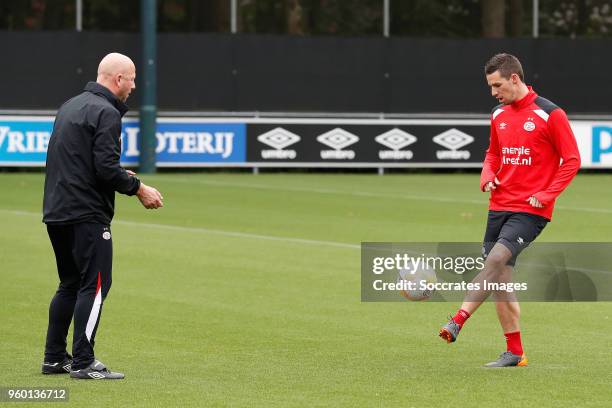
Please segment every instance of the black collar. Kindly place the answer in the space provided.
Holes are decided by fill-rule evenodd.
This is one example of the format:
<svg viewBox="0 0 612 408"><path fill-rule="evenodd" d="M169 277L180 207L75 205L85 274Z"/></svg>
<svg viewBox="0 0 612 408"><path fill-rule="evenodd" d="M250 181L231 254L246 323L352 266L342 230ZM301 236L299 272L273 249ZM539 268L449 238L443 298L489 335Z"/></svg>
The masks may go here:
<svg viewBox="0 0 612 408"><path fill-rule="evenodd" d="M125 103L121 101L107 88L100 84L96 82L90 81L85 86L84 90L104 97L117 109L122 117L130 109Z"/></svg>

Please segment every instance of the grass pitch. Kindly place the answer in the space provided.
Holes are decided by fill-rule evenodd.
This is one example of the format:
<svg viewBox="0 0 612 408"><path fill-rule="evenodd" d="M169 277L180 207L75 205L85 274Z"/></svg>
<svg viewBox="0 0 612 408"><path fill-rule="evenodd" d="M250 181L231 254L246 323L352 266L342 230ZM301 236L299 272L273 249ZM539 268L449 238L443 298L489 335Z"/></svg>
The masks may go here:
<svg viewBox="0 0 612 408"><path fill-rule="evenodd" d="M448 303L360 303L360 241L481 241L486 219L486 195L478 191L478 175L405 174L401 175L247 174L161 174L142 178L164 193L166 207L157 211L145 211L136 199L118 195L113 234L115 253L112 289L105 303L97 338L96 355L112 369L126 373L125 381L87 382L39 374L43 355L47 308L57 283L54 259L41 217L42 174L0 174L0 386L69 388L70 406L195 406L258 406L269 407L312 406L344 406L461 407L478 406L599 407L612 405L612 303L523 303L522 333L530 364L528 368L487 370L480 367L504 350L505 345L492 304L486 304L469 320L458 342L448 346L437 337L438 328L459 305ZM609 241L612 228L611 175L580 175L562 196L552 221L538 241Z"/></svg>

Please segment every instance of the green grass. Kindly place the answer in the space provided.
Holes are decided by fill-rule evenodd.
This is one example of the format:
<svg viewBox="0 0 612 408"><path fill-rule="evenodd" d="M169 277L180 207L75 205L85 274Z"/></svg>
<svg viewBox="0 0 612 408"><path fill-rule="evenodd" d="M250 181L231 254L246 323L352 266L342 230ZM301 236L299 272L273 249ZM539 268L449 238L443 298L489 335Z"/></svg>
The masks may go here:
<svg viewBox="0 0 612 408"><path fill-rule="evenodd" d="M78 382L63 376L40 376L48 303L57 284L54 257L40 215L43 179L41 174L0 174L0 386L69 387L71 406L261 406L265 407L330 406L474 407L478 406L599 407L612 405L612 335L612 303L523 303L522 335L530 361L529 368L492 371L480 367L506 347L492 305L486 303L470 321L458 342L448 347L435 336L440 325L458 305L446 303L360 303L360 250L332 243L358 244L362 241L481 241L486 217L486 196L478 191L478 175L414 175L234 174L164 174L142 178L162 191L167 205L160 211L145 211L134 198L118 196L113 233L115 253L112 290L105 303L95 352L111 369L126 372L126 380L118 382ZM580 175L560 199L554 219L538 240L542 241L610 241L612 222L610 175Z"/></svg>

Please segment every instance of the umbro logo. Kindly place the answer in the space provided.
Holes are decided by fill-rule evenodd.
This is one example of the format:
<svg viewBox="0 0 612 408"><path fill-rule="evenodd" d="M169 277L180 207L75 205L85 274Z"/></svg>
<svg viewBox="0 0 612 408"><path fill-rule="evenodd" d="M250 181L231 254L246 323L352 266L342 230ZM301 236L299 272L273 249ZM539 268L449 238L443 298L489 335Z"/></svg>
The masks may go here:
<svg viewBox="0 0 612 408"><path fill-rule="evenodd" d="M285 148L300 141L301 137L281 127L278 127L260 135L257 138L258 141L267 145L275 149L280 150Z"/></svg>
<svg viewBox="0 0 612 408"><path fill-rule="evenodd" d="M343 160L353 160L355 157L355 150L344 150L345 148L359 142L359 137L341 128L334 128L332 130L322 134L317 137L317 141L333 149L334 150L321 150L320 153L322 159Z"/></svg>
<svg viewBox="0 0 612 408"><path fill-rule="evenodd" d="M508 125L504 122L501 122L499 125L499 129L501 130L505 130L507 126Z"/></svg>
<svg viewBox="0 0 612 408"><path fill-rule="evenodd" d="M263 159L292 160L296 158L297 154L296 150L286 148L300 141L301 137L281 127L278 127L262 134L257 137L258 141L273 148L274 149L267 149L261 150L260 154Z"/></svg>
<svg viewBox="0 0 612 408"><path fill-rule="evenodd" d="M380 144L387 147L392 150L380 150L378 153L380 160L411 160L413 157L413 152L410 150L400 150L416 142L418 140L415 136L397 128L395 128L375 137L375 141Z"/></svg>
<svg viewBox="0 0 612 408"><path fill-rule="evenodd" d="M433 138L433 141L438 144L451 150L457 150L473 142L475 138L457 129L453 128L438 135Z"/></svg>
<svg viewBox="0 0 612 408"><path fill-rule="evenodd" d="M104 379L105 377L104 375L98 372L91 372L87 374L90 378L95 379Z"/></svg>
<svg viewBox="0 0 612 408"><path fill-rule="evenodd" d="M459 150L459 149L474 142L474 137L463 132L455 128L453 128L435 136L432 140L436 143L446 148L449 150L438 150L436 153L438 159L443 160L468 160L470 157L470 150Z"/></svg>
<svg viewBox="0 0 612 408"><path fill-rule="evenodd" d="M416 137L406 132L396 128L395 128L376 137L375 141L391 149L396 151L401 149L412 144L417 141Z"/></svg>
<svg viewBox="0 0 612 408"><path fill-rule="evenodd" d="M336 150L340 150L353 144L359 141L359 137L341 128L335 128L335 129L320 135L317 137L317 141L330 147Z"/></svg>

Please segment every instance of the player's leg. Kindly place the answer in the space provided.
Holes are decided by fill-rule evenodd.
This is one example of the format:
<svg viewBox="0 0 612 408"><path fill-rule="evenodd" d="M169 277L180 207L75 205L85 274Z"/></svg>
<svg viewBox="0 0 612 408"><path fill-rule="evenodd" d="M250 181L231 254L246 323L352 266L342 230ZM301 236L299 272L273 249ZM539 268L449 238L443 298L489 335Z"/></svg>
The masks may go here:
<svg viewBox="0 0 612 408"><path fill-rule="evenodd" d="M517 356L521 356L521 365L526 365L528 360L524 356L520 334L520 305L514 292L498 291L494 293L496 302L496 309L499 321L506 339L507 345L507 351ZM499 280L500 283L511 283L513 267L508 265L506 268L506 272Z"/></svg>
<svg viewBox="0 0 612 408"><path fill-rule="evenodd" d="M485 287L485 281L490 282L497 282L506 270L506 265L514 255L504 245L497 243L491 250L486 258L484 268L472 281L479 289L468 291L459 310L440 331L439 336L450 343L455 341L459 333L465 322L489 296L492 292Z"/></svg>
<svg viewBox="0 0 612 408"><path fill-rule="evenodd" d="M95 359L94 353L95 337L100 320L103 302L109 292L112 280L112 242L110 228L102 224L85 223L76 225L75 236L78 243L75 253L76 260L81 276L81 285L78 293L74 315L74 327L73 350L74 360L72 366L71 377L83 379L114 379L123 378L123 374L109 372L102 363Z"/></svg>
<svg viewBox="0 0 612 408"><path fill-rule="evenodd" d="M58 288L49 306L48 325L45 347L45 354L42 369L43 374L64 374L69 372L72 358L66 351L68 330L72 319L80 281L80 276L72 257L72 251L74 240L72 225L62 226L51 226L47 227L49 237L54 251L58 273L60 281Z"/></svg>
<svg viewBox="0 0 612 408"><path fill-rule="evenodd" d="M527 366L527 359L523 350L520 327L520 308L515 292L497 291L495 295L497 313L506 341L507 350L497 360L485 366L489 367ZM499 283L511 283L513 267L517 257L530 243L534 241L544 228L548 221L541 217L524 213L516 213L509 218L500 232L500 242L510 249L514 255L504 274L500 274Z"/></svg>
<svg viewBox="0 0 612 408"><path fill-rule="evenodd" d="M511 333L520 331L520 306L518 302L498 301L496 304L496 309L499 321L501 326L504 333Z"/></svg>
<svg viewBox="0 0 612 408"><path fill-rule="evenodd" d="M514 292L500 291L495 291L493 295L496 302L496 309L499 321L504 333L510 333L520 331L520 326L519 322L520 318L520 306L518 301ZM500 275L499 283L511 283L513 267L509 265L506 265L504 274Z"/></svg>
<svg viewBox="0 0 612 408"><path fill-rule="evenodd" d="M500 291L495 291L494 296L496 303L496 312L506 340L506 351L502 353L498 359L485 365L487 367L526 366L528 362L523 350L521 339L520 324L520 305L514 292ZM500 276L499 283L512 283L513 265L507 265L505 273Z"/></svg>
<svg viewBox="0 0 612 408"><path fill-rule="evenodd" d="M483 243L483 254L486 259L484 268L474 280L474 282L482 282L487 273L492 273L495 268L495 263L498 257L504 254L497 254L499 248L494 252L492 258L490 255L499 236L501 229L511 213L500 211L489 211L488 214ZM476 292L467 294L461 307L449 320L447 324L443 326L438 335L449 343L455 341L459 332L469 317L474 313L489 294L484 292L480 294Z"/></svg>
<svg viewBox="0 0 612 408"><path fill-rule="evenodd" d="M468 291L462 304L461 309L467 311L471 316L490 295L491 291L486 288L485 282L498 282L503 279L508 269L508 264L514 256L512 252L506 246L501 243L496 243L486 256L485 264L483 270L471 281L480 289Z"/></svg>
<svg viewBox="0 0 612 408"><path fill-rule="evenodd" d="M515 356L520 356L521 358L517 365L523 366L527 365L527 359L524 353L521 339L520 324L520 304L516 301L509 301L505 300L496 302L496 309L499 321L506 340L507 346L506 352L512 353Z"/></svg>

